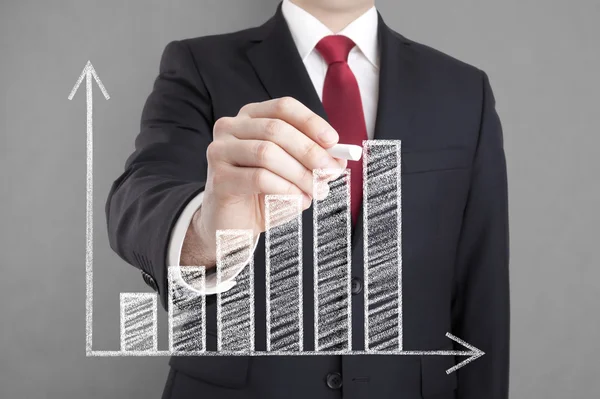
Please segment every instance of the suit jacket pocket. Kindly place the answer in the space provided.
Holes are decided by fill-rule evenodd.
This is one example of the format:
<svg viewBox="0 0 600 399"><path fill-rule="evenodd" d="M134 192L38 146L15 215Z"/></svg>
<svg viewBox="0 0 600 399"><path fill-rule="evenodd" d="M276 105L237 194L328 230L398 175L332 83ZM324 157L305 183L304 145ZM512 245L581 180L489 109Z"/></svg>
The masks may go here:
<svg viewBox="0 0 600 399"><path fill-rule="evenodd" d="M247 383L248 370L250 357L246 356L201 356L197 357L185 356L171 357L169 365L176 370L191 377L213 385L228 388L239 389L245 387Z"/></svg>
<svg viewBox="0 0 600 399"><path fill-rule="evenodd" d="M464 169L469 168L471 160L470 153L467 148L454 147L454 148L427 150L412 150L402 151L402 174L420 173L441 170Z"/></svg>
<svg viewBox="0 0 600 399"><path fill-rule="evenodd" d="M454 356L421 356L421 393L423 398L426 398L446 393L450 393L457 388L457 377L456 372L447 375L445 370L449 369L455 365L455 360ZM443 350L454 350L451 346Z"/></svg>

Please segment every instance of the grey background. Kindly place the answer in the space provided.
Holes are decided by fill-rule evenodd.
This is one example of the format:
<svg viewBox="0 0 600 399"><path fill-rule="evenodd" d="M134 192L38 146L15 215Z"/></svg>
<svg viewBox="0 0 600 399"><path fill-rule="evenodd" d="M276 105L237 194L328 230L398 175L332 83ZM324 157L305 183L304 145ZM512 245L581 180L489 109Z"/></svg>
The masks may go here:
<svg viewBox="0 0 600 399"><path fill-rule="evenodd" d="M86 358L84 334L85 102L84 86L72 102L66 98L87 60L91 60L112 98L106 102L95 88L95 330L94 349L119 349L118 292L149 291L137 271L117 258L108 247L102 207L111 183L119 175L137 132L141 109L157 73L160 54L169 40L230 31L262 23L274 12L277 0L101 0L42 1L20 0L0 4L0 156L0 228L0 398L159 398L168 368L166 358ZM512 351L511 392L513 398L600 398L600 270L592 251L598 247L600 215L599 165L596 154L600 145L598 117L600 12L599 1L508 0L492 2L477 0L377 0L377 6L388 24L408 37L430 45L484 69L490 76L504 128L510 183L512 318ZM159 320L162 349L166 346L166 318L162 312Z"/></svg>

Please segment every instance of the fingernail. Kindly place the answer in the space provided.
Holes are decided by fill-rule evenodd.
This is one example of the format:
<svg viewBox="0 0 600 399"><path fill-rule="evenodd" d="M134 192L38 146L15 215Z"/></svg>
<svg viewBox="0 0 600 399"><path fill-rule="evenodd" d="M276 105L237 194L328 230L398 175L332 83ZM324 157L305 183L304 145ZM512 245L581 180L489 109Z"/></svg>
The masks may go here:
<svg viewBox="0 0 600 399"><path fill-rule="evenodd" d="M331 158L329 155L325 155L319 162L319 169L324 169L331 168Z"/></svg>
<svg viewBox="0 0 600 399"><path fill-rule="evenodd" d="M318 135L319 140L325 144L329 144L334 143L338 140L338 136L336 132L333 130L328 129Z"/></svg>
<svg viewBox="0 0 600 399"><path fill-rule="evenodd" d="M304 199L303 202L305 209L308 209L310 206L312 202L312 198L306 194L303 194Z"/></svg>
<svg viewBox="0 0 600 399"><path fill-rule="evenodd" d="M329 193L329 187L327 183L328 182L321 182L317 183L316 198L321 201L325 199Z"/></svg>
<svg viewBox="0 0 600 399"><path fill-rule="evenodd" d="M319 169L337 168L339 166L332 157L331 157L327 155L322 158L319 162Z"/></svg>

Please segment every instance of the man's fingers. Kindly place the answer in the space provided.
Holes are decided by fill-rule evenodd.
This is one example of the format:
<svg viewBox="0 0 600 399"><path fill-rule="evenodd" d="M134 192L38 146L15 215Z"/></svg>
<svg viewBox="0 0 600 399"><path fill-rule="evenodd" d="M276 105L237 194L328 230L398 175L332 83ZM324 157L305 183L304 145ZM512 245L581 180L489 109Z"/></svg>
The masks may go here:
<svg viewBox="0 0 600 399"><path fill-rule="evenodd" d="M320 145L294 127L283 120L267 118L237 118L230 130L232 135L241 140L256 140L269 141L276 144L297 160L306 168L310 170L317 169L342 169L346 167L348 161L335 159Z"/></svg>
<svg viewBox="0 0 600 399"><path fill-rule="evenodd" d="M313 180L312 171L307 168L280 147L274 142L259 140L228 140L221 143L212 143L224 146L224 153L221 160L234 166L263 168L268 170L290 182L299 188L309 196L312 196L313 190Z"/></svg>
<svg viewBox="0 0 600 399"><path fill-rule="evenodd" d="M275 195L302 195L304 207L309 208L312 199L298 187L292 183L267 169L251 167L238 167L230 165L220 165L217 171L213 173L212 179L215 192L227 195L268 194Z"/></svg>
<svg viewBox="0 0 600 399"><path fill-rule="evenodd" d="M283 97L263 102L247 104L239 111L239 115L245 115L251 118L261 118L280 119L286 122L307 136L313 141L328 149L339 141L339 134L332 128L330 124L299 101L291 97Z"/></svg>

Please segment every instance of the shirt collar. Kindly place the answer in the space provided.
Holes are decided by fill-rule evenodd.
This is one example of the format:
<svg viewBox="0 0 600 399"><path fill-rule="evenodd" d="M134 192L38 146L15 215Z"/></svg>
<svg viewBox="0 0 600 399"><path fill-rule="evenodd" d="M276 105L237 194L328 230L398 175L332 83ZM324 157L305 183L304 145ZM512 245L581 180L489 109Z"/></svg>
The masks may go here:
<svg viewBox="0 0 600 399"><path fill-rule="evenodd" d="M334 34L333 32L312 15L289 0L283 0L282 5L282 13L287 23L299 53L303 61L304 61L323 37ZM372 7L338 33L352 39L358 48L375 68L379 68L378 33L378 15L375 7Z"/></svg>

